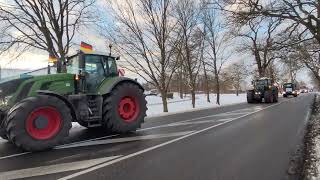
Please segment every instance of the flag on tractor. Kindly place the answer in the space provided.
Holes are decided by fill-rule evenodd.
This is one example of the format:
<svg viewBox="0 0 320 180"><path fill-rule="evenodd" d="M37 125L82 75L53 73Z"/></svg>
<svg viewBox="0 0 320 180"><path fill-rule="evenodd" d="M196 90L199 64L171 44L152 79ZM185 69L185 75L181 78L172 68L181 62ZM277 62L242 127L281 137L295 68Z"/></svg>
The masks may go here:
<svg viewBox="0 0 320 180"><path fill-rule="evenodd" d="M56 63L57 62L57 58L53 55L49 55L49 63Z"/></svg>
<svg viewBox="0 0 320 180"><path fill-rule="evenodd" d="M80 49L82 51L88 53L88 52L92 52L93 50L93 49L92 45L88 44L84 42L81 42Z"/></svg>

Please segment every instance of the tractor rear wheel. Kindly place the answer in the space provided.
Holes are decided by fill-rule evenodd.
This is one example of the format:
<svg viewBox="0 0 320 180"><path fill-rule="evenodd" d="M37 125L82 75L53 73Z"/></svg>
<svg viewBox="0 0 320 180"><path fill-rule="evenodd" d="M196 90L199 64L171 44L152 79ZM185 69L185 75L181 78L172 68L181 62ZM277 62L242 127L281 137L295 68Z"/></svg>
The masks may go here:
<svg viewBox="0 0 320 180"><path fill-rule="evenodd" d="M273 103L274 100L273 95L271 91L265 91L264 95L264 99L265 103Z"/></svg>
<svg viewBox="0 0 320 180"><path fill-rule="evenodd" d="M8 113L5 124L6 129L9 140L13 143L18 147L28 151L41 151L49 149L60 143L64 137L68 136L71 125L72 118L70 110L67 105L56 97L44 95L34 97L30 97L23 100L18 104L11 109Z"/></svg>
<svg viewBox="0 0 320 180"><path fill-rule="evenodd" d="M137 85L129 82L125 82L118 85L104 98L103 109L103 127L107 130L116 133L127 133L133 131L135 131L142 126L141 125L144 121L146 114L147 109L146 104L145 96L142 89Z"/></svg>
<svg viewBox="0 0 320 180"><path fill-rule="evenodd" d="M247 91L247 103L254 103L254 91Z"/></svg>
<svg viewBox="0 0 320 180"><path fill-rule="evenodd" d="M8 140L8 138L6 134L1 134L0 137L3 139ZM5 130L4 129L4 131L5 131Z"/></svg>
<svg viewBox="0 0 320 180"><path fill-rule="evenodd" d="M278 102L278 93L277 93L275 94L274 95L274 102Z"/></svg>
<svg viewBox="0 0 320 180"><path fill-rule="evenodd" d="M5 114L1 112L1 109L0 112L0 132L1 130L0 134L0 138L7 140L8 140L7 133L6 135L5 122L5 116L2 114Z"/></svg>

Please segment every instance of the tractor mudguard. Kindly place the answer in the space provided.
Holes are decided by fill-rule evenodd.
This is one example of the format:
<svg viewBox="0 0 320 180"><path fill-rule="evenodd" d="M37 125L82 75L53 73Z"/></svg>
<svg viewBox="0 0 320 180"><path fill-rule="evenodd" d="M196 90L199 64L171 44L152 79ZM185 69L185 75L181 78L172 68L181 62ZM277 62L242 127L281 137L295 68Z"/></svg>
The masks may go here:
<svg viewBox="0 0 320 180"><path fill-rule="evenodd" d="M134 80L129 78L123 77L113 77L115 78L111 78L104 80L104 81L99 87L97 91L98 94L102 95L107 94L111 92L113 88L120 84L124 82L129 82L138 85L144 92L144 89L141 84Z"/></svg>
<svg viewBox="0 0 320 180"><path fill-rule="evenodd" d="M39 90L36 92L40 95L46 95L53 96L61 100L70 108L71 114L73 119L76 120L78 119L77 116L74 105L65 97L61 95L51 91L42 90Z"/></svg>

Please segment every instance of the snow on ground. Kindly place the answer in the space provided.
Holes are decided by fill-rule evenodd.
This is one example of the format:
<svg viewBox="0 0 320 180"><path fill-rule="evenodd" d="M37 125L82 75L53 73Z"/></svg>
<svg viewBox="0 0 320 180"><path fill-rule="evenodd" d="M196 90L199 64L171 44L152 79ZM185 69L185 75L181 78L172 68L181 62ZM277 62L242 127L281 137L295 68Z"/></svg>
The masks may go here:
<svg viewBox="0 0 320 180"><path fill-rule="evenodd" d="M185 99L180 99L179 95L176 92L173 99L168 99L168 109L170 113L176 112L180 112L194 110L205 108L216 107L220 106L216 104L216 95L212 94L210 94L210 98L211 102L209 103L207 102L205 94L197 94L196 97L196 109L192 108L191 99L190 95L184 98ZM148 107L147 115L150 116L154 116L166 114L167 113L163 113L163 109L161 97L157 96L147 96L147 99L146 97L148 103L147 107ZM234 94L222 94L220 98L220 104L223 105L227 105L239 103L246 102L246 94L239 94L239 97Z"/></svg>

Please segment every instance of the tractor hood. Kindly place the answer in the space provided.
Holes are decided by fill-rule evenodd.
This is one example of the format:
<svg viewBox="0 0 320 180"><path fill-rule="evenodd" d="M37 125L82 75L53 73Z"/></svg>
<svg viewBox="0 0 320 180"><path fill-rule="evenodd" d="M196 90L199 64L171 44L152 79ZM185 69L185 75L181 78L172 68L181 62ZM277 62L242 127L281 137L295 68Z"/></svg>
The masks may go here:
<svg viewBox="0 0 320 180"><path fill-rule="evenodd" d="M13 95L21 84L26 81L32 78L31 76L16 76L8 78L7 78L0 81L0 109L5 110L3 111L7 110L6 105L7 107L7 103L9 100Z"/></svg>
<svg viewBox="0 0 320 180"><path fill-rule="evenodd" d="M16 77L12 77L4 79L0 81L0 97L2 100L4 96L5 97L14 93L17 89L23 82L32 78L34 77L32 76L14 76Z"/></svg>
<svg viewBox="0 0 320 180"><path fill-rule="evenodd" d="M60 73L62 74L53 74L37 76L33 76L24 74L19 76L20 77L12 78L0 82L0 107L6 105L10 107L16 103L27 97L36 96L38 90L47 90L55 92L59 94L72 94L74 91L74 74L66 74Z"/></svg>

